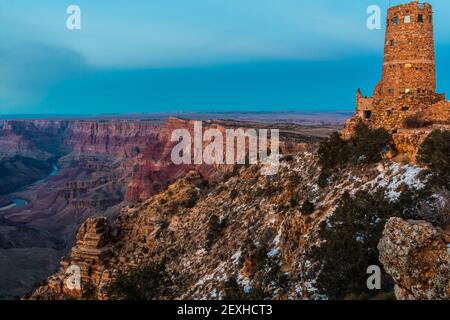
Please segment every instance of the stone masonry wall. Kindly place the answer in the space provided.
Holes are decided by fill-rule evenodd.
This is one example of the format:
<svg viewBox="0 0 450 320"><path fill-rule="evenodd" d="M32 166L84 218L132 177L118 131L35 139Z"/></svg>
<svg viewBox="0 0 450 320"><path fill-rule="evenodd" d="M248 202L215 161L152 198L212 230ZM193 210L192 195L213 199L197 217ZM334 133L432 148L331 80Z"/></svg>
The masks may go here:
<svg viewBox="0 0 450 320"><path fill-rule="evenodd" d="M436 94L436 75L433 27L433 10L431 4L415 1L410 3L392 7L388 10L384 48L384 60L381 80L376 86L372 97L363 96L359 88L356 97L356 113L347 123L342 133L344 138L351 137L357 124L361 122L372 128L378 128L382 127L392 133L396 133L401 129L418 129L427 131L435 125L450 125L450 102L446 101L445 94Z"/></svg>
<svg viewBox="0 0 450 320"><path fill-rule="evenodd" d="M400 94L409 92L414 93L427 93L433 95L436 88L435 60L433 26L433 13L431 5L427 3L423 4L416 2L392 7L388 10L386 26L386 30L384 50L384 59L382 79L380 85L374 93L375 99L392 99Z"/></svg>

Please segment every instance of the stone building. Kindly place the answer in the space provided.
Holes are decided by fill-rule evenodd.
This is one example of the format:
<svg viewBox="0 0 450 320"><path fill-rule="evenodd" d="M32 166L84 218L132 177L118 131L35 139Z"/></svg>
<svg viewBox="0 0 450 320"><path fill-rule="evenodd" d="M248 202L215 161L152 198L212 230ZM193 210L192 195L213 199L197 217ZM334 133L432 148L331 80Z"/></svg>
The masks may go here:
<svg viewBox="0 0 450 320"><path fill-rule="evenodd" d="M433 26L433 12L431 4L416 1L406 4L390 7L387 14L384 50L384 61L382 69L382 78L376 86L372 96L364 96L358 88L356 96L356 113L347 123L343 133L344 138L351 137L356 125L361 122L372 128L383 127L394 135L394 140L408 141L414 131L417 136L418 131L428 132L437 127L447 127L450 123L450 101L446 100L445 94L436 93L436 71Z"/></svg>

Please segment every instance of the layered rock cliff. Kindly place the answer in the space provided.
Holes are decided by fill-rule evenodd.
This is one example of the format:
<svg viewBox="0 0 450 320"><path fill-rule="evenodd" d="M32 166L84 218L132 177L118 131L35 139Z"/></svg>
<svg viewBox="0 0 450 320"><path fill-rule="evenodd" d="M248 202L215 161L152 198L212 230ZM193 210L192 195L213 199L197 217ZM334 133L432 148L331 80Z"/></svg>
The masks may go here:
<svg viewBox="0 0 450 320"><path fill-rule="evenodd" d="M181 177L191 170L197 171L206 179L210 182L216 182L221 180L225 174L230 172L233 168L233 164L209 165L211 164L187 164L175 165L171 159L171 151L178 141L172 141L172 133L178 129L185 129L189 132L191 137L194 137L194 126L197 121L175 118L171 117L163 124L154 144L144 149L140 155L136 157L132 163L133 171L131 180L126 195L126 200L132 202L146 199L153 194L162 190L167 186L167 182L172 182ZM308 142L320 140L320 138L313 135L309 136L297 133L294 129L288 130L281 130L280 137L280 153L287 154L304 151ZM214 129L219 131L222 135L223 139L224 159L226 154L226 130L230 129L234 130L239 129L261 129L265 127L261 124L229 121L207 121L202 123L202 133L209 129ZM203 150L211 141L202 141ZM238 151L236 142L233 147L234 155ZM247 141L245 153L248 154L249 145Z"/></svg>
<svg viewBox="0 0 450 320"><path fill-rule="evenodd" d="M63 135L68 125L68 121L34 120L27 121L25 120L5 120L3 126L0 130L0 158L5 157L11 157L16 155L43 160L53 157L55 153L61 152L60 148L62 144Z"/></svg>
<svg viewBox="0 0 450 320"><path fill-rule="evenodd" d="M172 133L178 129L185 129L189 131L192 137L194 136L194 122L196 121L174 118L169 118L161 128L157 137L155 143L143 150L141 154L133 160L132 177L127 189L126 200L132 202L148 199L151 195L162 190L166 187L168 182L172 182L181 177L192 169L199 171L210 181L215 181L219 180L223 177L224 173L230 170L230 166L219 166L186 164L176 165L171 161L171 152L173 148L178 142L172 141ZM221 131L225 133L225 127L213 126ZM203 131L212 126L205 125Z"/></svg>
<svg viewBox="0 0 450 320"><path fill-rule="evenodd" d="M160 129L159 125L151 121L129 120L98 121L84 120L70 122L65 142L73 147L73 151L77 154L92 153L105 153L115 157L129 158L138 155L142 149L155 143Z"/></svg>

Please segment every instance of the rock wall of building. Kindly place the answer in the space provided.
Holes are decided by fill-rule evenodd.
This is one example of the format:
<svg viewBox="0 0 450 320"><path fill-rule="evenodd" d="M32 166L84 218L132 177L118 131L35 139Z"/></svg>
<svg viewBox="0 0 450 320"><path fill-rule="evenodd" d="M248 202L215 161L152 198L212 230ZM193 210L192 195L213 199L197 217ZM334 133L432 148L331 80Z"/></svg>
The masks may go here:
<svg viewBox="0 0 450 320"><path fill-rule="evenodd" d="M449 124L450 118L450 101L448 101L442 100L430 107L428 111L424 115L424 120L427 122L432 122L436 124L443 125Z"/></svg>
<svg viewBox="0 0 450 320"><path fill-rule="evenodd" d="M433 28L433 13L432 6L427 3L413 2L389 8L387 15L385 40L384 49L384 58L382 79L374 94L374 98L387 99L395 98L399 94L410 92L413 93L420 92L434 94L436 87L436 75Z"/></svg>
<svg viewBox="0 0 450 320"><path fill-rule="evenodd" d="M393 143L396 149L401 153L406 154L415 162L418 151L422 143L431 131L432 130L412 130L404 129L392 135Z"/></svg>
<svg viewBox="0 0 450 320"><path fill-rule="evenodd" d="M384 49L384 60L381 80L376 86L372 97L363 96L359 89L356 96L356 113L347 123L342 133L343 137L348 139L353 136L355 128L358 123L363 123L372 128L384 128L394 135L394 144L399 147L399 151L405 151L414 157L418 147L417 142L422 141L435 126L450 125L450 102L446 101L445 94L436 94L436 72L433 27L433 9L429 3L421 3L415 1L407 4L400 5L389 8L387 15ZM405 129L413 131L398 133Z"/></svg>

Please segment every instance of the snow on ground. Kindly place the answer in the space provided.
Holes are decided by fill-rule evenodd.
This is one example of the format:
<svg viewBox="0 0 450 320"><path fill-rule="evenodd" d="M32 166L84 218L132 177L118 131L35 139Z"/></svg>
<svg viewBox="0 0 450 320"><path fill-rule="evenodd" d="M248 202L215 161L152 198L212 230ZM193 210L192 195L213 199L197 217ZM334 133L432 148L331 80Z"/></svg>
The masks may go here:
<svg viewBox="0 0 450 320"><path fill-rule="evenodd" d="M274 239L273 238L273 242L272 242L274 246L268 253L268 257L273 257L279 254L280 250L279 246L281 238L283 227L283 223L278 230L278 232Z"/></svg>
<svg viewBox="0 0 450 320"><path fill-rule="evenodd" d="M249 293L251 290L252 289L251 280L247 277L242 276L242 275L243 274L239 273L237 278L236 280L238 284L242 287L245 293Z"/></svg>
<svg viewBox="0 0 450 320"><path fill-rule="evenodd" d="M386 188L386 196L391 200L397 200L401 193L400 187L405 184L408 188L420 190L426 185L419 179L419 175L422 171L422 169L418 167L406 164L407 165L401 165L397 163L391 163L382 171L379 170L380 174L370 181L363 185L362 189L368 189L375 190L379 188Z"/></svg>
<svg viewBox="0 0 450 320"><path fill-rule="evenodd" d="M271 258L279 254L280 250L278 247L275 247L273 248L269 251L267 255Z"/></svg>
<svg viewBox="0 0 450 320"><path fill-rule="evenodd" d="M237 265L239 261L239 260L241 257L242 253L241 249L238 249L232 256L231 258L233 265Z"/></svg>

